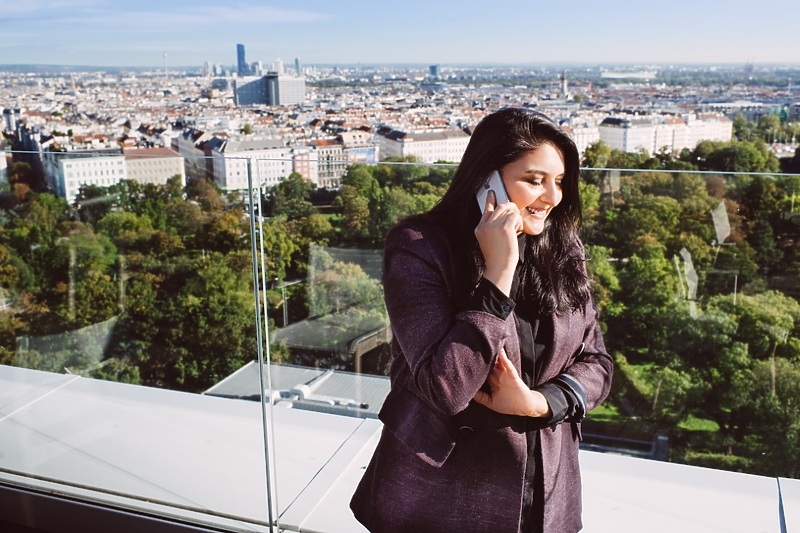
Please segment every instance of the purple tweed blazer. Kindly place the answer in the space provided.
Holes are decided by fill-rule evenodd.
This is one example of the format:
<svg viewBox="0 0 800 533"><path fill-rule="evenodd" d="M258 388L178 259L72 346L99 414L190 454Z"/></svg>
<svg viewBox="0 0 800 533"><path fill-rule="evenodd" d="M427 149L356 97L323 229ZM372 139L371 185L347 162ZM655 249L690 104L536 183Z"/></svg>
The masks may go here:
<svg viewBox="0 0 800 533"><path fill-rule="evenodd" d="M356 518L374 533L466 532L519 533L527 449L524 418L496 413L471 400L485 381L502 347L519 371L522 364L513 313L503 320L486 312L454 309L453 300L454 256L440 230L429 225L404 223L394 228L386 238L384 275L385 299L393 331L391 379L392 387L379 415L384 425L380 441L350 504ZM581 311L553 316L552 356L544 365L539 385L565 372L581 383L587 394L587 410L596 406L608 395L614 365L604 346L593 303ZM544 532L575 532L581 530L581 483L578 460L580 423L566 422L540 430L544 483Z"/></svg>

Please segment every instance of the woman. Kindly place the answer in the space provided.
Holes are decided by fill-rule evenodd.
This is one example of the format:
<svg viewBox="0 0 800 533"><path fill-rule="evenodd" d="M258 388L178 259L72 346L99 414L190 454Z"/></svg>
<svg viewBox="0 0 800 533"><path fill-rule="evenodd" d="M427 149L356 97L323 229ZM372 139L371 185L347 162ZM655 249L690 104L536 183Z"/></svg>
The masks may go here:
<svg viewBox="0 0 800 533"><path fill-rule="evenodd" d="M581 213L578 187L579 155L571 138L542 114L519 108L506 108L485 117L477 126L446 194L430 212L404 221L391 230L386 240L384 274L385 299L393 330L391 378L392 387L379 415L384 424L380 441L350 504L356 517L372 532L574 532L581 529L581 491L578 455L581 418L608 395L614 363L604 348L577 230ZM511 202L497 205L491 190L482 210L474 198L493 170L498 170Z"/></svg>

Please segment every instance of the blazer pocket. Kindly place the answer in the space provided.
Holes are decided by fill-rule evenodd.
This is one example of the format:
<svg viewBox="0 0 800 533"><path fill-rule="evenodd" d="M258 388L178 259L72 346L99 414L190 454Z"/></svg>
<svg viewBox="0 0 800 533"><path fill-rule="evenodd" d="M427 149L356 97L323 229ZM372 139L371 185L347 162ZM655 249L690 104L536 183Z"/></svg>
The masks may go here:
<svg viewBox="0 0 800 533"><path fill-rule="evenodd" d="M396 387L391 390L384 403L379 414L379 418L390 433L420 459L426 463L439 468L445 463L456 444L455 436L454 423L451 418L438 413L416 396L402 387Z"/></svg>

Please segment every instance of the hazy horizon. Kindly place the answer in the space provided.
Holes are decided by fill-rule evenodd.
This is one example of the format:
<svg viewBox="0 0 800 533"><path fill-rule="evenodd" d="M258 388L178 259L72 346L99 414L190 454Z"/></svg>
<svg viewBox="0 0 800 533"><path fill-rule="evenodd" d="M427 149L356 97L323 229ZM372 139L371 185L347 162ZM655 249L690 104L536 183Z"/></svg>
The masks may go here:
<svg viewBox="0 0 800 533"><path fill-rule="evenodd" d="M468 62L456 63L412 62L363 62L357 63L335 62L309 63L303 62L303 66L310 66L328 68L334 67L359 68L381 67L390 68L415 68L428 69L431 65L456 68L561 68L634 68L643 70L657 68L706 68L739 69L749 64L757 68L777 68L800 69L800 60L793 63L789 62L756 63L750 62L653 62L649 63L641 62L544 62L534 63ZM82 68L96 70L118 70L122 69L163 71L165 65L161 64L143 65L113 65L50 63L0 63L0 71L10 68L16 70L24 67L47 68ZM188 64L190 65L169 65L170 70L201 70L203 65ZM226 67L236 68L235 62L221 64ZM293 62L284 62L284 67L293 68Z"/></svg>

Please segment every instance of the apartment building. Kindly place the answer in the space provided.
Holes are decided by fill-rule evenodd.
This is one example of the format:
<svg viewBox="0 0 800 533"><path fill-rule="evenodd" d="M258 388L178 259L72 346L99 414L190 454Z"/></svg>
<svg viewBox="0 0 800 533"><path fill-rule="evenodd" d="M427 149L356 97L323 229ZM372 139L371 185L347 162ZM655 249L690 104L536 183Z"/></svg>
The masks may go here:
<svg viewBox="0 0 800 533"><path fill-rule="evenodd" d="M348 164L347 154L345 152L343 142L339 139L318 139L310 142L317 154L318 176L317 186L328 188L337 188L341 185L341 181L346 172Z"/></svg>
<svg viewBox="0 0 800 533"><path fill-rule="evenodd" d="M337 137L342 143L348 164L356 163L373 164L379 161L379 155L380 151L371 132L361 130L341 132Z"/></svg>
<svg viewBox="0 0 800 533"><path fill-rule="evenodd" d="M689 136L686 148L693 148L700 142L704 140L721 141L731 141L733 134L733 123L731 119L724 115L717 113L697 113L699 114L687 116L687 123L689 127Z"/></svg>
<svg viewBox="0 0 800 533"><path fill-rule="evenodd" d="M19 123L22 113L19 108L14 109L10 108L4 108L2 112L3 120L3 126L2 130L8 133L12 133L16 131L17 126Z"/></svg>
<svg viewBox="0 0 800 533"><path fill-rule="evenodd" d="M129 179L145 184L163 185L174 176L179 176L181 185L185 186L186 178L184 158L173 150L163 147L156 148L123 148L127 170L127 175Z"/></svg>
<svg viewBox="0 0 800 533"><path fill-rule="evenodd" d="M379 129L376 133L376 139L382 158L396 157L403 158L414 155L420 162L431 163L438 161L459 162L465 152L470 136L462 130L447 130L412 132L407 132L384 127Z"/></svg>
<svg viewBox="0 0 800 533"><path fill-rule="evenodd" d="M207 153L206 155L204 144L212 138L210 134L195 128L184 128L180 134L172 138L171 143L171 148L184 158L184 164L185 168L184 175L189 178L194 179L206 178L210 176L210 169L211 165L206 161Z"/></svg>
<svg viewBox="0 0 800 533"><path fill-rule="evenodd" d="M291 149L292 165L293 172L297 173L309 180L319 187L319 173L318 152L313 147L307 146L296 146Z"/></svg>
<svg viewBox="0 0 800 533"><path fill-rule="evenodd" d="M637 116L609 117L603 120L598 127L600 139L611 148L629 152L637 152L644 150L651 155L663 150L674 153L678 153L685 148L692 149L702 140L723 141L730 141L733 133L733 122L722 114L712 113L686 115L685 117L665 116Z"/></svg>
<svg viewBox="0 0 800 533"><path fill-rule="evenodd" d="M45 177L48 185L56 195L66 199L70 204L74 203L81 186L92 185L103 187L114 185L127 177L125 158L119 148L108 148L73 151L49 145L42 151L42 160Z"/></svg>
<svg viewBox="0 0 800 533"><path fill-rule="evenodd" d="M333 188L338 188L341 184L342 179L346 173L348 165L355 163L372 164L378 161L379 150L372 137L370 132L360 130L343 132L334 138L324 139L315 139L309 142L316 153L317 173L317 178L316 182L318 187Z"/></svg>
<svg viewBox="0 0 800 533"><path fill-rule="evenodd" d="M600 139L600 133L597 123L580 122L576 122L571 124L561 124L562 129L570 135L575 143L578 150L579 154L583 154L587 147L599 141Z"/></svg>
<svg viewBox="0 0 800 533"><path fill-rule="evenodd" d="M248 189L248 165L252 173L252 186L258 186L262 185L273 186L289 175L294 170L292 149L282 141L274 139L264 140L245 140L239 141L226 139L211 150L211 158L214 180L220 188L227 191Z"/></svg>

